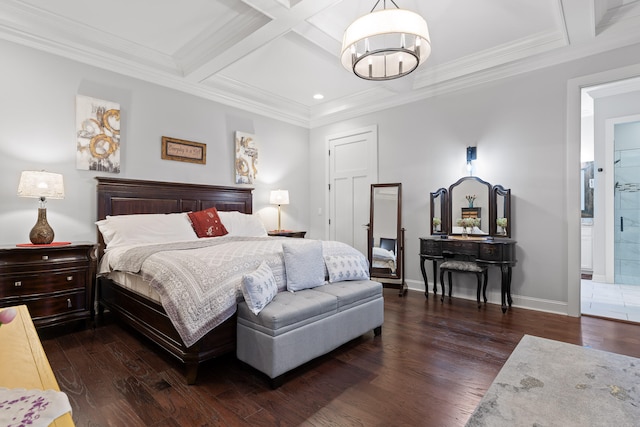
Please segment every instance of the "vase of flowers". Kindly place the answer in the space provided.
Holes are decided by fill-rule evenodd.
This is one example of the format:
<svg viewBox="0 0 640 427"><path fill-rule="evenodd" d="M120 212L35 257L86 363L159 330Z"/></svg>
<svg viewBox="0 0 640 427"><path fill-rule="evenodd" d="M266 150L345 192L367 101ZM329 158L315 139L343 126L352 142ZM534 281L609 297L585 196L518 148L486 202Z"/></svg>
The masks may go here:
<svg viewBox="0 0 640 427"><path fill-rule="evenodd" d="M498 234L502 235L506 235L507 222L507 218L501 217L496 219L496 223L498 227Z"/></svg>
<svg viewBox="0 0 640 427"><path fill-rule="evenodd" d="M465 197L468 203L468 207L471 208L475 207L474 206L474 202L476 198L476 195L466 195Z"/></svg>
<svg viewBox="0 0 640 427"><path fill-rule="evenodd" d="M473 231L473 227L476 227L480 225L480 219L476 218L461 218L463 219L458 219L456 223L457 223L458 226L462 227L462 235L464 238L468 237L469 230Z"/></svg>
<svg viewBox="0 0 640 427"><path fill-rule="evenodd" d="M435 231L440 231L441 222L441 218L435 217L434 217L432 221L433 225L434 232Z"/></svg>

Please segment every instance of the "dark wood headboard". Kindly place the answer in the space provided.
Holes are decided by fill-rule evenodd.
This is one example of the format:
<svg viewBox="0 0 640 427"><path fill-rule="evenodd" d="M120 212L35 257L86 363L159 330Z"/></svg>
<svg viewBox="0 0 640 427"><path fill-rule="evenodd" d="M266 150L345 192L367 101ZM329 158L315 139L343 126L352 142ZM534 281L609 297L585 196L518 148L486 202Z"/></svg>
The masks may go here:
<svg viewBox="0 0 640 427"><path fill-rule="evenodd" d="M253 188L229 187L127 179L104 177L95 177L98 182L97 189L97 220L105 219L107 215L148 214L174 213L203 210L212 207L222 211L237 211L248 214L252 213L252 196ZM98 241L104 250L102 237L98 230Z"/></svg>

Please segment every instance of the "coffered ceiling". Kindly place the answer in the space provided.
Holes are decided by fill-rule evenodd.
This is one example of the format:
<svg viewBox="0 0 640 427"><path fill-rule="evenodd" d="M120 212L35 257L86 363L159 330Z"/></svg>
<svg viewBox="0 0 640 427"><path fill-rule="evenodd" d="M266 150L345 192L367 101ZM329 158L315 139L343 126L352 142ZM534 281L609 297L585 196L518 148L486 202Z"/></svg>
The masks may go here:
<svg viewBox="0 0 640 427"><path fill-rule="evenodd" d="M640 0L395 0L399 7L418 12L428 22L433 52L428 60L408 77L387 82L370 82L359 79L340 65L339 56L343 32L350 23L373 9L374 0L114 0L106 2L90 0L1 0L0 5L0 37L45 51L299 125L312 127L370 112L627 45L640 42ZM319 93L325 96L321 101L312 97ZM390 0L386 7L394 7Z"/></svg>

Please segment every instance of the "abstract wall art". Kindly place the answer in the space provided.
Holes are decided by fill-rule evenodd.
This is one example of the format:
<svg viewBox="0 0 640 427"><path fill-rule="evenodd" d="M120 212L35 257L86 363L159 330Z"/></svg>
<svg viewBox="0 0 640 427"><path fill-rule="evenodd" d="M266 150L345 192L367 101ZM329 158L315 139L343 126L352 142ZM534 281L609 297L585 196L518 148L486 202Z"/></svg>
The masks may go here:
<svg viewBox="0 0 640 427"><path fill-rule="evenodd" d="M235 136L235 180L236 184L253 184L257 175L258 155L258 150L256 145L255 136L251 134L236 131Z"/></svg>
<svg viewBox="0 0 640 427"><path fill-rule="evenodd" d="M76 104L77 169L116 173L120 173L120 146L121 142L120 135L121 124L120 119L120 105L116 103L97 99L86 96L76 95Z"/></svg>

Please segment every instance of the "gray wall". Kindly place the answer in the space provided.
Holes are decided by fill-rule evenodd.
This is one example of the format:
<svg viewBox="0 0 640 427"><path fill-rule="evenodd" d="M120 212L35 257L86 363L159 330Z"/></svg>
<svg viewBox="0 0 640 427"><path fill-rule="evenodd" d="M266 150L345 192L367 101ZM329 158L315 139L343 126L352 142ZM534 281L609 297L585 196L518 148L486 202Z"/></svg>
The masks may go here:
<svg viewBox="0 0 640 427"><path fill-rule="evenodd" d="M311 158L324 156L327 135L373 124L378 124L379 142L379 182L403 182L403 224L406 229L406 275L411 288L424 289L419 267L419 237L429 234L429 192L448 186L467 173L465 167L465 147L474 145L478 147L475 175L494 184L500 184L512 190L512 235L518 242L517 254L518 264L514 270L512 290L515 304L543 310L567 313L568 226L566 222L567 174L567 83L569 79L631 64L640 54L640 44L630 47L570 62L388 110L314 129L311 133ZM325 174L320 163L312 163L311 183L312 193L310 212L316 212L324 203L321 188L325 183ZM458 294L474 298L475 282L459 278ZM491 301L499 301L499 283L497 269L490 272ZM327 218L311 215L311 234L322 235ZM575 158L575 174L579 174L579 159Z"/></svg>
<svg viewBox="0 0 640 427"><path fill-rule="evenodd" d="M36 199L18 198L16 194L20 171L30 169L58 172L64 175L66 195L65 200L49 200L48 205L48 219L56 234L56 240L71 241L95 241L96 197L94 175L107 175L116 177L204 184L234 185L234 131L255 133L259 151L258 177L254 187L254 211L259 214L269 230L277 227L277 208L268 204L270 189L289 189L291 204L283 208L282 226L293 229L306 229L309 214L308 209L309 167L308 130L135 79L61 58L5 41L0 41L3 63L0 69L0 167L3 179L0 185L0 244L7 245L28 241L29 230L35 223L38 205ZM121 173L113 174L76 170L75 99L77 93L119 103L121 107L122 126ZM160 158L161 136L168 136L207 144L207 164L203 165L164 160Z"/></svg>

